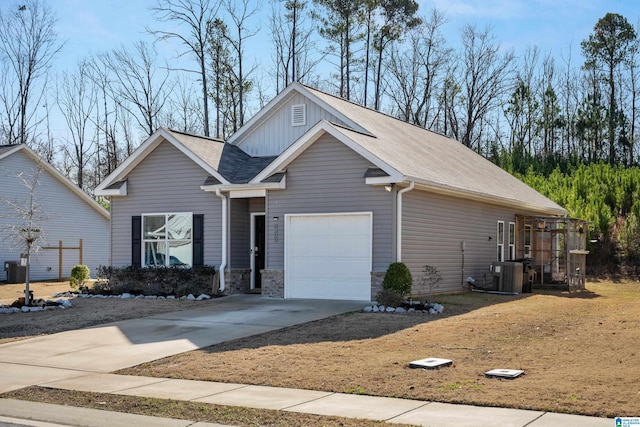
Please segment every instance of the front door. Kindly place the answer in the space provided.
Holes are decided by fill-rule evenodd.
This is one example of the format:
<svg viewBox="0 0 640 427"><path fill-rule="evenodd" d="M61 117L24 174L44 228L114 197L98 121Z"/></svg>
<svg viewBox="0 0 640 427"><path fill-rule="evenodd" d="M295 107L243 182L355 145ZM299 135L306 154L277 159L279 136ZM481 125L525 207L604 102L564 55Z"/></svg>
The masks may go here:
<svg viewBox="0 0 640 427"><path fill-rule="evenodd" d="M265 214L252 214L252 245L251 252L252 256L251 265L252 270L251 285L252 289L261 289L261 270L263 270L265 266Z"/></svg>

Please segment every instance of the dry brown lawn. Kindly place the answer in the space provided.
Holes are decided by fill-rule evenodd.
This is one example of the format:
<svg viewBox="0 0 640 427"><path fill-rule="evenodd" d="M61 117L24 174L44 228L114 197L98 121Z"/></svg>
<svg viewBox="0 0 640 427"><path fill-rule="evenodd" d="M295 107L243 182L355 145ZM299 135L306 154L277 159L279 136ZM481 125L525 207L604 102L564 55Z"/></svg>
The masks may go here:
<svg viewBox="0 0 640 427"><path fill-rule="evenodd" d="M162 300L136 299L94 299L72 298L73 308L29 313L0 314L0 344L7 342L30 337L103 324L111 322L194 308L198 306L213 303L212 301ZM57 293L71 290L68 282L35 282L30 284L30 288L33 292L34 298L51 299L59 299L52 296ZM20 297L24 296L24 284L0 284L0 304L10 304Z"/></svg>
<svg viewBox="0 0 640 427"><path fill-rule="evenodd" d="M640 406L640 284L632 282L601 282L589 284L586 292L570 293L543 291L516 297L474 293L440 296L447 315L353 313L226 343L168 358L122 371L128 374L242 383L395 397L446 402L509 407L600 416L639 416ZM408 369L408 362L427 357L440 357L455 360L452 367L435 370ZM515 380L497 380L484 377L484 372L496 368L523 369L527 374Z"/></svg>
<svg viewBox="0 0 640 427"><path fill-rule="evenodd" d="M352 313L239 340L168 358L122 371L129 374L278 386L448 402L511 407L602 416L639 416L640 405L640 283L602 281L589 283L586 292L574 293L543 291L514 297L477 293L463 293L438 297L445 306L444 315ZM5 315L0 316L0 341L99 324L110 321L184 309L214 302L94 299L75 299L73 309L47 312ZM408 362L428 357L441 357L455 360L452 367L432 371L409 369ZM523 369L527 374L515 380L486 379L483 372L495 368ZM0 285L0 300L6 299L2 293L6 285Z"/></svg>

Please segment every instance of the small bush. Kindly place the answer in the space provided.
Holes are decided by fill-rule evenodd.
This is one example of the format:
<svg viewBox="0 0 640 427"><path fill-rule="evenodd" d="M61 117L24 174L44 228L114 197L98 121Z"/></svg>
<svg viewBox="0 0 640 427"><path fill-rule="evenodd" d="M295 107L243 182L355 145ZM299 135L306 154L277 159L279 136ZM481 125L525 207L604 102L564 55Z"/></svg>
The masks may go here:
<svg viewBox="0 0 640 427"><path fill-rule="evenodd" d="M76 265L72 268L70 276L70 285L72 289L77 289L83 285L85 280L90 279L90 270L88 266L80 264L82 265Z"/></svg>
<svg viewBox="0 0 640 427"><path fill-rule="evenodd" d="M403 296L396 291L391 289L383 289L377 293L375 297L378 304L383 305L389 307L400 307L403 301Z"/></svg>
<svg viewBox="0 0 640 427"><path fill-rule="evenodd" d="M393 290L403 297L411 293L411 291L413 284L413 280L410 272L407 266L401 262L394 262L388 267L382 285L384 289Z"/></svg>
<svg viewBox="0 0 640 427"><path fill-rule="evenodd" d="M426 298L426 302L430 305L432 302L432 295L434 290L439 287L439 284L443 281L443 277L437 268L433 266L429 265L425 265L422 270L422 275L420 280L421 284L427 293Z"/></svg>

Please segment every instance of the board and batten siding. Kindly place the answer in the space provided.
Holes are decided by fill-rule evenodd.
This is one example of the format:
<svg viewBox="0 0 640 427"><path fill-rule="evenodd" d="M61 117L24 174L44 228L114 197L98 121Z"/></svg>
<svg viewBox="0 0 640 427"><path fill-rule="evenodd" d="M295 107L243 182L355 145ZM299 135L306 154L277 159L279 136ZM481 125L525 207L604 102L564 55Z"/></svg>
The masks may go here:
<svg viewBox="0 0 640 427"><path fill-rule="evenodd" d="M162 141L158 147L135 167L127 178L128 195L123 197L111 197L112 234L112 266L131 266L132 236L132 217L145 214L189 212L196 214L204 214L204 264L218 266L221 261L221 200L213 194L199 189L209 174L167 141Z"/></svg>
<svg viewBox="0 0 640 427"><path fill-rule="evenodd" d="M83 242L83 263L89 266L91 277L95 277L98 266L109 264L109 219L76 194L55 176L43 169L39 177L39 183L35 190L35 201L40 206L41 215L46 218L39 224L42 231L42 239L36 243L40 247L57 246L61 240L64 247L78 247L80 238ZM20 172L29 181L38 168L36 162L23 151L18 151L0 161L0 194L4 198L24 207L28 207L29 191L16 176ZM57 279L59 275L59 251L55 249L40 249L31 256L30 280L42 280ZM22 240L15 241L3 232L0 238L0 261L2 265L0 272L0 280L6 280L3 261L19 261L20 255L26 248ZM5 202L0 202L0 231L12 225L19 219L14 211ZM63 250L62 277L69 277L72 267L79 263L79 250Z"/></svg>
<svg viewBox="0 0 640 427"><path fill-rule="evenodd" d="M344 124L341 120L299 93L295 94L285 102L264 122L258 126L238 143L239 147L252 156L272 156L280 154L307 131L321 120L325 120L340 124ZM306 124L302 126L292 126L292 105L306 105Z"/></svg>
<svg viewBox="0 0 640 427"><path fill-rule="evenodd" d="M481 284L483 274L487 274L487 280L492 280L490 265L497 261L497 221L504 221L505 225L504 243L505 247L505 260L508 255L508 223L515 221L516 212L509 208L417 190L404 193L402 223L402 261L410 268L414 281L414 291L419 291L423 266L428 265L436 267L445 279L435 291L440 292L462 290L469 275ZM465 241L464 262L464 273L462 269L462 241Z"/></svg>
<svg viewBox="0 0 640 427"><path fill-rule="evenodd" d="M280 270L284 268L284 234L285 214L302 214L368 212L373 212L373 271L385 271L392 259L392 251L393 194L385 191L383 187L366 185L364 175L371 164L365 159L332 137L325 134L287 167L287 190L269 191L267 198L267 269ZM273 221L274 217L278 217L278 221Z"/></svg>

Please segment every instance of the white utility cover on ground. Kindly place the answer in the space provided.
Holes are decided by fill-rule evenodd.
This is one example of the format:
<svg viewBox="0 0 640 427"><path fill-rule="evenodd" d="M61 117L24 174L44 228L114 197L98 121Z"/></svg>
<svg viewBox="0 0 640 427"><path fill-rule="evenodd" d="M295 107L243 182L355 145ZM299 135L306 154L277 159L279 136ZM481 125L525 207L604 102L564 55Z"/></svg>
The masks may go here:
<svg viewBox="0 0 640 427"><path fill-rule="evenodd" d="M334 299L371 301L372 240L372 213L362 213L305 215L286 215L285 234L285 298Z"/></svg>
<svg viewBox="0 0 640 427"><path fill-rule="evenodd" d="M524 370L504 369L494 369L489 371L485 372L485 376L490 377L498 378L513 379L518 377L523 374L524 374Z"/></svg>
<svg viewBox="0 0 640 427"><path fill-rule="evenodd" d="M409 367L412 368L433 369L437 369L443 367L451 365L453 361L449 359L435 358L427 358L410 362Z"/></svg>

